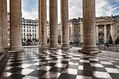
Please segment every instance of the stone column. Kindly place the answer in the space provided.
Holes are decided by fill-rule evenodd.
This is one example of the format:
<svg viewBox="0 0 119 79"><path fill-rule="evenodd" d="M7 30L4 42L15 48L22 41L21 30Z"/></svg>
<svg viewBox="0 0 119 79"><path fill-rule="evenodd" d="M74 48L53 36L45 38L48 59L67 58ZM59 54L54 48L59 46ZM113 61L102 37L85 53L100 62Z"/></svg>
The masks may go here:
<svg viewBox="0 0 119 79"><path fill-rule="evenodd" d="M80 52L82 52L90 55L91 54L95 54L100 52L97 47L96 44L96 36L95 33L96 35L95 27L96 23L95 19L96 21L95 16L95 0L83 0L83 38L84 42L83 47Z"/></svg>
<svg viewBox="0 0 119 79"><path fill-rule="evenodd" d="M104 43L108 42L107 41L107 28L106 27L108 26L104 25Z"/></svg>
<svg viewBox="0 0 119 79"><path fill-rule="evenodd" d="M58 24L57 23L57 0L50 0L50 5L49 3L50 7L50 11L49 9L50 13L49 14L50 22L50 48L57 48L58 42L57 29Z"/></svg>
<svg viewBox="0 0 119 79"><path fill-rule="evenodd" d="M10 0L10 47L12 51L23 51L22 43L21 30L21 21L22 17L21 6L21 0Z"/></svg>
<svg viewBox="0 0 119 79"><path fill-rule="evenodd" d="M61 17L62 31L62 47L68 47L69 43L69 33L68 20L68 0L61 0Z"/></svg>
<svg viewBox="0 0 119 79"><path fill-rule="evenodd" d="M2 30L2 18L0 18L0 54L3 50L2 39L3 39ZM2 0L0 0L0 17L2 17Z"/></svg>
<svg viewBox="0 0 119 79"><path fill-rule="evenodd" d="M80 43L79 37L80 39L79 31L80 25L81 24L77 23L75 24L74 25L74 42L77 46L78 43Z"/></svg>
<svg viewBox="0 0 119 79"><path fill-rule="evenodd" d="M80 37L81 41L80 41L82 45L83 41L83 22L80 22Z"/></svg>
<svg viewBox="0 0 119 79"><path fill-rule="evenodd" d="M115 29L114 31L114 25L112 23L110 26L110 34L112 39L113 45L115 41L114 38L114 33Z"/></svg>
<svg viewBox="0 0 119 79"><path fill-rule="evenodd" d="M39 32L39 46L41 43L41 0L39 0L38 5L38 16L39 20L38 20Z"/></svg>
<svg viewBox="0 0 119 79"><path fill-rule="evenodd" d="M98 31L99 33L98 28L98 24L96 27L96 42L99 42L98 37Z"/></svg>
<svg viewBox="0 0 119 79"><path fill-rule="evenodd" d="M8 48L8 24L7 11L7 0L1 0L2 2L1 6L2 4L2 18L1 16L2 20L2 24L3 38L3 42L2 40L3 46L4 48Z"/></svg>
<svg viewBox="0 0 119 79"><path fill-rule="evenodd" d="M41 0L41 46L43 47L47 45L47 23L46 25L47 21L47 17L46 6L46 0Z"/></svg>
<svg viewBox="0 0 119 79"><path fill-rule="evenodd" d="M113 36L113 25L111 23L110 28L110 34L112 38Z"/></svg>

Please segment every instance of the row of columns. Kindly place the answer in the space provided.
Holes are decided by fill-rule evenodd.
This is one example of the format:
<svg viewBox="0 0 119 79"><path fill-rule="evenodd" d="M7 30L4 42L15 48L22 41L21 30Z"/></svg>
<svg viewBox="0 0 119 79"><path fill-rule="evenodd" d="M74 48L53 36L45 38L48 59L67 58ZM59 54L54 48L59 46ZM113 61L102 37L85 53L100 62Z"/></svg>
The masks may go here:
<svg viewBox="0 0 119 79"><path fill-rule="evenodd" d="M83 47L80 51L80 52L89 53L87 54L96 53L101 52L97 49L96 45L95 30L95 0L83 0L83 33L84 37L83 35L84 44ZM11 50L22 51L23 51L23 49L21 39L21 20L22 16L21 7L21 0L10 0L10 46ZM57 27L58 23L57 22L57 0L49 0L50 8L49 16L50 22L50 48L57 48L58 44ZM39 33L40 45L43 46L47 46L47 14L46 1L48 0L39 0ZM69 39L68 18L68 0L61 0L61 14L62 32L62 47L67 47L69 43ZM1 25L4 20L7 24L7 19L0 18L0 49L1 51L4 47L3 43L3 39L8 39L4 37L3 38L3 34L5 34L2 29L4 27L8 28L7 27L6 25ZM5 0L1 0L0 3L0 17L8 16L7 15L7 13L4 14L6 15L3 15L3 12L8 12L7 11L7 9L3 8L3 6L7 6L7 3L6 5L2 5L3 2L6 3L8 2Z"/></svg>
<svg viewBox="0 0 119 79"><path fill-rule="evenodd" d="M83 27L84 25L83 30L83 37L84 43L83 48L79 51L82 52L90 54L94 53L92 54L98 53L101 51L99 50L98 49L96 45L96 41L95 34L96 33L95 28L96 30L95 25L95 0L83 0ZM57 0L51 0L49 1L50 7L49 6L50 10L49 14L50 22L50 46L49 44L50 48L57 48L58 44L57 29L57 18L58 20L57 15ZM69 33L68 24L68 0L61 0L61 16L62 32L62 47L68 46L69 42L69 35L68 31ZM39 10L40 13L38 13L42 16L39 18L39 22L45 21L45 24L46 22L47 21L42 18L45 17L46 20L46 17L46 13L43 12L46 12L46 1L40 0L39 1L40 3L39 8L40 12ZM47 24L42 25L44 24L41 24L40 28L47 28L45 27L47 26L43 26ZM45 39L46 41L47 37L42 37L39 39L43 40ZM41 36L45 33L42 33L43 32L42 30L44 29L41 29L41 30L41 34L40 32L38 33L42 35L39 36ZM41 41L40 43L42 46L43 42L43 41ZM42 7L43 5L44 7L44 8ZM40 7L41 5L41 9Z"/></svg>
<svg viewBox="0 0 119 79"><path fill-rule="evenodd" d="M101 51L97 49L96 43L95 32L96 34L95 28L96 30L95 25L95 0L83 0L83 26L84 24L83 31L83 36L84 34L83 38L84 42L83 48L79 51L81 52L88 53L88 54L97 53L101 52ZM53 1L55 0L50 0L50 11L49 15L50 21L50 48L57 48L58 43L57 40L58 42L57 35L57 0ZM69 35L68 31L69 33L68 22L68 0L61 0L61 15L62 31L62 47L66 47L65 46L67 47L69 43ZM46 2L44 3L40 2L43 4L38 5L42 7L40 8L39 6L39 9L41 13L38 13L42 15L39 19L42 17L46 16L44 13L43 15L41 14L45 12L41 12L44 11L44 8L41 6L47 3ZM40 33L39 31L39 34L41 34L40 36L41 36L45 33L42 33L44 31L40 31L42 32ZM44 40L42 39L47 39L46 37L42 37L39 39ZM40 28L45 27L43 28L47 28L41 24ZM43 42L41 40L40 44L42 45ZM46 11L46 5L44 6L45 8ZM39 2L41 1L43 0L39 0ZM46 19L45 22L46 24ZM41 22L43 21L38 21Z"/></svg>
<svg viewBox="0 0 119 79"><path fill-rule="evenodd" d="M114 38L112 39L114 44L114 39L115 41L114 36L116 33L115 31L114 33L115 29L116 26L112 24L103 24L101 25L96 25L96 41L99 42L99 33L100 31L98 30L104 30L102 31L104 34L103 39L102 39L104 43L110 42L109 41L110 36Z"/></svg>
<svg viewBox="0 0 119 79"><path fill-rule="evenodd" d="M22 15L21 8L21 0L10 0L10 49L13 51L23 51L22 43L21 38L21 19ZM1 52L6 48L8 48L8 17L7 13L8 15L7 10L7 0L0 0L0 52Z"/></svg>
<svg viewBox="0 0 119 79"><path fill-rule="evenodd" d="M49 13L50 29L50 43L49 48L58 48L58 39L57 30L58 22L57 7L57 0L49 0ZM46 21L47 23L46 17L47 19L46 10L47 12L46 7L46 0L39 0L39 38L40 42L39 40L41 46L47 46L47 28ZM62 30L62 47L67 47L69 44L69 37L68 33L69 35L68 31L69 33L68 28L68 0L61 0L61 14L62 18L61 16Z"/></svg>

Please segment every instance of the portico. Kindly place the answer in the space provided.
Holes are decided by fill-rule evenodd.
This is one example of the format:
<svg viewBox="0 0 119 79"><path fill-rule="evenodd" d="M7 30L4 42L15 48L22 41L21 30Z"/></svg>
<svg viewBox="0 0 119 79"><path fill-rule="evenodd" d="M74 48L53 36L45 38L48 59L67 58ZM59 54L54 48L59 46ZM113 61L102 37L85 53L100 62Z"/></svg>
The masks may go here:
<svg viewBox="0 0 119 79"><path fill-rule="evenodd" d="M39 0L39 12L38 10L39 18L39 43L40 47L54 48L58 48L59 47L58 42L58 35L57 30L58 22L57 4L57 0L55 1L50 0L49 3L50 7L49 8L50 11L49 12L50 30L50 40L49 38L50 43L48 46L47 41L47 25L46 27L47 19L47 3L46 5L47 0ZM101 52L97 49L96 45L95 24L95 0L83 0L83 16L84 20L83 25L83 38L84 44L82 50L80 52L86 53L89 54ZM23 52L23 49L21 41L21 19L22 15L21 6L22 3L21 0L15 1L17 0L10 0L10 48L11 50L20 51L22 50ZM62 33L61 37L62 39L61 43L61 47L69 47L69 36L68 19L69 13L68 4L68 0L61 0L61 19ZM0 46L1 44L1 49L6 48L8 42L5 40L9 39L6 37L8 37L6 32L7 27L6 22L7 24L7 17L6 19L7 14L7 10L6 6L8 5L1 5L0 12L2 17L3 16L4 16L4 18L0 18L1 24L3 23L4 25L1 26L1 41ZM0 2L5 4L8 2L5 0ZM6 29L2 30L3 26L6 28ZM3 12L3 15L2 14Z"/></svg>

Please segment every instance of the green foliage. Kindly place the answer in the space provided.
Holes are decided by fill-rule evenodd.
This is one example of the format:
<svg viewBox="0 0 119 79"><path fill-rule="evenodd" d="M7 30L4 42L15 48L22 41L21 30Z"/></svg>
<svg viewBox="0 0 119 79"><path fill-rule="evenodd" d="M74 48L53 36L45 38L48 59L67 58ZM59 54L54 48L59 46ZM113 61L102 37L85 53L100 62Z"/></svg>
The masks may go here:
<svg viewBox="0 0 119 79"><path fill-rule="evenodd" d="M111 36L110 35L109 44L113 44L113 41Z"/></svg>
<svg viewBox="0 0 119 79"><path fill-rule="evenodd" d="M115 44L119 44L119 36L118 36L115 42Z"/></svg>

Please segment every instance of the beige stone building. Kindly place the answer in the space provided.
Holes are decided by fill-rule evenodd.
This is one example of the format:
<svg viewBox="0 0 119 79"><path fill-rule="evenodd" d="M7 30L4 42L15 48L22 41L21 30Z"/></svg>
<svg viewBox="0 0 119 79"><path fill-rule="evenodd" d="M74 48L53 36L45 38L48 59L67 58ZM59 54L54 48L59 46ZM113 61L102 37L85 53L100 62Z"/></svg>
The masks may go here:
<svg viewBox="0 0 119 79"><path fill-rule="evenodd" d="M99 43L105 43L109 41L111 36L113 43L115 43L115 41L119 35L119 16L109 16L107 17L97 17L96 20L96 27L95 25L96 29L95 27L96 35L96 42ZM69 39L71 43L83 43L83 19L81 18L77 18L79 19L74 18L73 20L72 18L69 22ZM59 28L61 26L60 24ZM60 28L59 30L61 30Z"/></svg>
<svg viewBox="0 0 119 79"><path fill-rule="evenodd" d="M115 41L117 38L119 34L119 16L110 16L108 17L102 17L96 18L96 41L99 42L105 43L109 41L111 36L113 43L115 43Z"/></svg>
<svg viewBox="0 0 119 79"><path fill-rule="evenodd" d="M84 39L80 39L82 38L82 35L81 35L83 31L82 32L82 27L81 23L82 25L81 20L79 17L78 19L74 18L74 19L69 20L69 39L71 43L79 43Z"/></svg>

